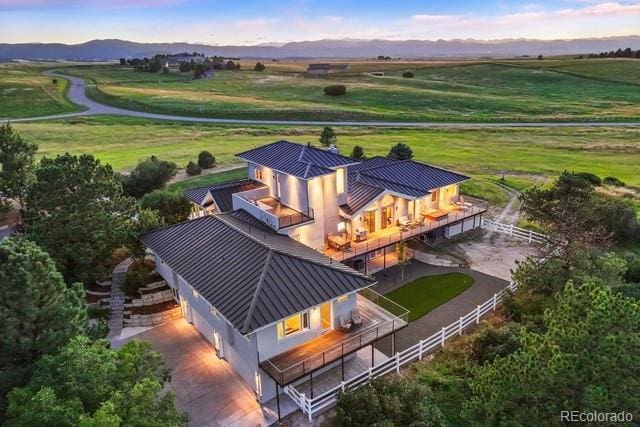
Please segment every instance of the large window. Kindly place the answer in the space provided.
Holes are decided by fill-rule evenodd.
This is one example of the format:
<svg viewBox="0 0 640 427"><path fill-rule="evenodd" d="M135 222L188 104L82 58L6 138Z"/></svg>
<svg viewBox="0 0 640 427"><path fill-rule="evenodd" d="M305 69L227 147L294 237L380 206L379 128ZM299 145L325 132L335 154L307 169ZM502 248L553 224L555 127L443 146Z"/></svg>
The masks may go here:
<svg viewBox="0 0 640 427"><path fill-rule="evenodd" d="M255 179L262 181L263 179L263 173L261 168L257 167L254 168L254 173Z"/></svg>
<svg viewBox="0 0 640 427"><path fill-rule="evenodd" d="M278 334L278 339L282 339L296 333L309 328L309 320L308 311L303 313L294 315L287 318L281 322L277 324Z"/></svg>
<svg viewBox="0 0 640 427"><path fill-rule="evenodd" d="M345 175L344 168L340 168L336 170L337 186L337 194L340 194L345 192Z"/></svg>

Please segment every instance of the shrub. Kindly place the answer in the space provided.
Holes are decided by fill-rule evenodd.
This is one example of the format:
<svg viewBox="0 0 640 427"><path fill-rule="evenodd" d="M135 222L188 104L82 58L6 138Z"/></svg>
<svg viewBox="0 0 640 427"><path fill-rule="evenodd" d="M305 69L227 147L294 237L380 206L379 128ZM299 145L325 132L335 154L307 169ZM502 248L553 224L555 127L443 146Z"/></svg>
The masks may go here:
<svg viewBox="0 0 640 427"><path fill-rule="evenodd" d="M142 197L139 205L144 209L151 209L156 211L164 223L169 225L187 220L191 212L191 204L187 198L182 194L168 191L157 190Z"/></svg>
<svg viewBox="0 0 640 427"><path fill-rule="evenodd" d="M187 175L191 176L200 175L202 171L202 168L192 161L189 161L189 162L186 167L186 171Z"/></svg>
<svg viewBox="0 0 640 427"><path fill-rule="evenodd" d="M53 80L52 78L52 83L55 85L57 85L58 81L55 77Z"/></svg>
<svg viewBox="0 0 640 427"><path fill-rule="evenodd" d="M604 178L602 182L607 185L616 186L621 186L619 187L625 186L625 183L622 181L614 177L608 176Z"/></svg>
<svg viewBox="0 0 640 427"><path fill-rule="evenodd" d="M344 85L331 85L324 88L324 90L325 94L331 96L338 96L345 95L346 93L346 86Z"/></svg>
<svg viewBox="0 0 640 427"><path fill-rule="evenodd" d="M492 362L495 358L505 356L517 351L520 347L515 328L507 326L499 328L489 326L482 329L478 334L476 338L473 342L471 351L472 357L480 366L487 362Z"/></svg>
<svg viewBox="0 0 640 427"><path fill-rule="evenodd" d="M177 168L175 163L168 161L163 161L152 155L150 158L140 161L130 174L121 178L124 191L129 195L138 198L142 197L145 194L164 187L169 180L175 175Z"/></svg>
<svg viewBox="0 0 640 427"><path fill-rule="evenodd" d="M336 416L334 422L335 426L345 427L368 426L372 425L383 426L435 426L444 425L444 417L441 411L433 401L432 394L429 387L418 382L396 377L381 377L355 390L340 394L336 406Z"/></svg>
<svg viewBox="0 0 640 427"><path fill-rule="evenodd" d="M155 281L157 277L153 273L153 262L145 260L144 262L137 262L131 265L128 271L124 281L120 289L128 296L135 296L139 289L149 283Z"/></svg>
<svg viewBox="0 0 640 427"><path fill-rule="evenodd" d="M261 62L257 62L254 68L254 71L261 72L265 71L265 67L266 68Z"/></svg>
<svg viewBox="0 0 640 427"><path fill-rule="evenodd" d="M413 158L413 152L411 148L407 145L403 143L399 143L393 146L392 146L389 152L387 157L392 159L401 160L408 160Z"/></svg>
<svg viewBox="0 0 640 427"><path fill-rule="evenodd" d="M88 338L93 341L106 338L108 334L109 330L108 319L99 319L94 323L86 325L85 333Z"/></svg>
<svg viewBox="0 0 640 427"><path fill-rule="evenodd" d="M105 319L105 320L109 318L109 308L105 307L98 304L88 304L87 307L87 316L90 318L101 319Z"/></svg>
<svg viewBox="0 0 640 427"><path fill-rule="evenodd" d="M199 153L197 162L198 166L203 169L208 169L214 166L215 162L215 158L210 152L206 151L203 151Z"/></svg>
<svg viewBox="0 0 640 427"><path fill-rule="evenodd" d="M358 145L355 145L352 151L351 156L354 159L358 160L362 160L365 158L364 151L362 147Z"/></svg>
<svg viewBox="0 0 640 427"><path fill-rule="evenodd" d="M411 72L409 71L402 73L402 77L407 78L413 78L414 76L415 75Z"/></svg>
<svg viewBox="0 0 640 427"><path fill-rule="evenodd" d="M602 180L596 175L592 173L588 172L578 172L574 174L577 177L583 179L591 184L595 186L601 185L602 184Z"/></svg>

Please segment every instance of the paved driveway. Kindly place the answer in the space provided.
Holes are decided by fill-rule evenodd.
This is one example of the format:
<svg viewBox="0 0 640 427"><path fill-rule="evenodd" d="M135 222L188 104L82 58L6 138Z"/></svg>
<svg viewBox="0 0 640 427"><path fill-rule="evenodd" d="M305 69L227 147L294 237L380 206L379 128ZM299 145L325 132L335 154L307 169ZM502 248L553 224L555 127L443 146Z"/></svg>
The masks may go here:
<svg viewBox="0 0 640 427"><path fill-rule="evenodd" d="M195 328L182 318L156 327L135 336L130 339L146 340L150 342L155 350L163 354L167 365L171 370L172 380L168 388L174 392L177 408L190 414L190 426L266 426L276 421L272 413L264 413L252 392L232 369L228 363L216 357L213 347L203 338Z"/></svg>

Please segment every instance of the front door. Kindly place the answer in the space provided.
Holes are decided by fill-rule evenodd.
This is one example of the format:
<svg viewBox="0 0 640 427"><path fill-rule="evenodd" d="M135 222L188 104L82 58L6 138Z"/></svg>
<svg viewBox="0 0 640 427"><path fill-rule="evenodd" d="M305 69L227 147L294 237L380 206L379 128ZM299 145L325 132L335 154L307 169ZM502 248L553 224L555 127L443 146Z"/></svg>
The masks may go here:
<svg viewBox="0 0 640 427"><path fill-rule="evenodd" d="M384 229L393 225L393 217L392 219L393 212L392 205L388 205L390 206L383 207L381 210L381 229Z"/></svg>
<svg viewBox="0 0 640 427"><path fill-rule="evenodd" d="M376 232L375 231L375 211L365 211L363 215L364 225L366 230L370 233Z"/></svg>
<svg viewBox="0 0 640 427"><path fill-rule="evenodd" d="M325 302L327 303L323 303L320 307L321 323L321 328L323 332L331 328L331 303L329 302Z"/></svg>

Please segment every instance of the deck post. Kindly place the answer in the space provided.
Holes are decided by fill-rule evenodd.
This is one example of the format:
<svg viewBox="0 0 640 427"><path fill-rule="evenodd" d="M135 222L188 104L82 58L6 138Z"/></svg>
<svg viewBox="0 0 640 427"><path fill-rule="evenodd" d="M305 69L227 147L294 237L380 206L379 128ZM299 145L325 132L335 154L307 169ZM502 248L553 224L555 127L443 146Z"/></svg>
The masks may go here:
<svg viewBox="0 0 640 427"><path fill-rule="evenodd" d="M395 354L396 341L395 338L395 330L392 334L392 343L391 354Z"/></svg>
<svg viewBox="0 0 640 427"><path fill-rule="evenodd" d="M374 347L374 343L372 341L371 348L371 367L374 367L374 351L375 351Z"/></svg>
<svg viewBox="0 0 640 427"><path fill-rule="evenodd" d="M280 422L281 418L281 413L279 395L279 387L278 382L274 380L276 389L276 395L277 409L278 419Z"/></svg>
<svg viewBox="0 0 640 427"><path fill-rule="evenodd" d="M344 341L342 344L341 361L341 370L342 380L343 382L345 378L344 371Z"/></svg>
<svg viewBox="0 0 640 427"><path fill-rule="evenodd" d="M313 374L312 372L308 375L310 375L310 399L313 399L314 397L313 380Z"/></svg>

